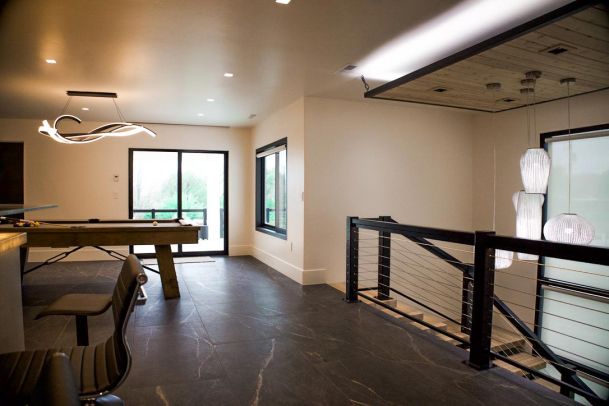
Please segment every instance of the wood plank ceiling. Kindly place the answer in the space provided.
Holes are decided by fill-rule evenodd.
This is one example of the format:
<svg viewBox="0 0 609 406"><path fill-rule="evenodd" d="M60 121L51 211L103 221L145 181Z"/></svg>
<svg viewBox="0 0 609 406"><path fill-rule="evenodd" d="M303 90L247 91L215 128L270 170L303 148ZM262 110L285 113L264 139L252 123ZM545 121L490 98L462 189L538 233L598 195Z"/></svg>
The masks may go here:
<svg viewBox="0 0 609 406"><path fill-rule="evenodd" d="M571 96L609 88L609 9L603 5L596 5L460 61L377 94L371 97L418 103L431 104L491 112L508 110L526 105L527 97L520 92L526 72L534 70L543 72L535 86L535 103L565 98L567 89L559 83L562 78L575 77L577 82L571 85ZM486 83L499 82L502 86L501 90L493 92L486 89Z"/></svg>

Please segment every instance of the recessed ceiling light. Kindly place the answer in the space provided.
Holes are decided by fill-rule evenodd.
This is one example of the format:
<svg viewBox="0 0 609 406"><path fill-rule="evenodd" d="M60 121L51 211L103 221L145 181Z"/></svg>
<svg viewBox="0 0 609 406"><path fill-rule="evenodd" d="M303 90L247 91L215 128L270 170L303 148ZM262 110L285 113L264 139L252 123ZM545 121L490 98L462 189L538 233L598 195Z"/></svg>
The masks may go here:
<svg viewBox="0 0 609 406"><path fill-rule="evenodd" d="M82 107L81 109L84 111L89 111L89 108L87 107Z"/></svg>
<svg viewBox="0 0 609 406"><path fill-rule="evenodd" d="M46 63L51 64L55 64L58 62L54 59L46 59L46 61L45 59Z"/></svg>
<svg viewBox="0 0 609 406"><path fill-rule="evenodd" d="M207 101L208 102L213 102L216 100L212 98L208 98Z"/></svg>
<svg viewBox="0 0 609 406"><path fill-rule="evenodd" d="M197 116L201 117L205 115L202 113L197 113Z"/></svg>
<svg viewBox="0 0 609 406"><path fill-rule="evenodd" d="M276 0L276 3L283 4L289 4L291 0Z"/></svg>
<svg viewBox="0 0 609 406"><path fill-rule="evenodd" d="M225 72L227 73L224 73L224 77L230 78L234 77L234 74L229 72Z"/></svg>

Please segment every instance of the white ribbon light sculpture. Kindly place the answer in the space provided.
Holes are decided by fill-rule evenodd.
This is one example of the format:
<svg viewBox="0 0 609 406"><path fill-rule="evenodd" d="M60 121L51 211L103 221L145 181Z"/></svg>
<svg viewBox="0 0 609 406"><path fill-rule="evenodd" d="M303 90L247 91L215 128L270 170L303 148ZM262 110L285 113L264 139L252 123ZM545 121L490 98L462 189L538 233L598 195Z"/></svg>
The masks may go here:
<svg viewBox="0 0 609 406"><path fill-rule="evenodd" d="M39 133L43 134L60 143L71 144L82 144L89 143L100 140L107 137L124 137L134 135L143 132L153 137L157 136L154 132L144 126L137 124L123 122L111 123L98 127L86 133L60 133L57 126L60 121L67 119L80 123L82 122L78 117L71 115L61 115L54 121L53 126L50 126L47 120L43 120L42 125L38 129Z"/></svg>
<svg viewBox="0 0 609 406"><path fill-rule="evenodd" d="M51 126L47 120L43 120L42 125L38 128L38 132L49 137L57 142L67 144L84 144L97 141L107 137L124 137L142 133L155 137L156 135L153 131L141 125L127 122L121 112L115 99L119 96L115 93L103 92L67 91L69 98L59 117L57 117ZM83 120L73 115L63 114L67 109L73 96L86 97L97 97L112 98L118 116L121 121L109 123L96 128L88 132L65 133L61 133L58 128L58 124L64 120L71 120L80 124Z"/></svg>

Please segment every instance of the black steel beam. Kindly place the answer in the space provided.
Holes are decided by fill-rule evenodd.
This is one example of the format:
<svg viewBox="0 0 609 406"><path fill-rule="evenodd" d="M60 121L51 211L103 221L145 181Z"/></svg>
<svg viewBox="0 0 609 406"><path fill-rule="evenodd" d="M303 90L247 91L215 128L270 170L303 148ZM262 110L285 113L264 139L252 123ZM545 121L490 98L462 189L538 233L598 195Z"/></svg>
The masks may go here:
<svg viewBox="0 0 609 406"><path fill-rule="evenodd" d="M77 91L69 90L65 93L69 96L80 97L95 97L112 98L116 98L118 97L117 93L113 92L107 92L85 91Z"/></svg>

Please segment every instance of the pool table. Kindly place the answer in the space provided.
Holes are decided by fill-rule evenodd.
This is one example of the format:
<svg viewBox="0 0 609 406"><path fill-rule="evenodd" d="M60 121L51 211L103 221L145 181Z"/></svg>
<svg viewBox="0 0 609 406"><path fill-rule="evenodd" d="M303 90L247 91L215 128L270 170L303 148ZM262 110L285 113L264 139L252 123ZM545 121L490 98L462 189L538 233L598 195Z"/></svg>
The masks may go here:
<svg viewBox="0 0 609 406"><path fill-rule="evenodd" d="M27 232L27 243L22 254L22 267L27 260L27 249L31 247L90 247L136 245L154 245L159 268L164 295L166 299L176 298L180 296L171 247L171 244L182 244L197 243L200 227L177 220L156 220L157 225L153 225L153 220L106 220L93 219L89 220L56 220L42 221L38 227L16 227L11 224L0 224L0 232Z"/></svg>

